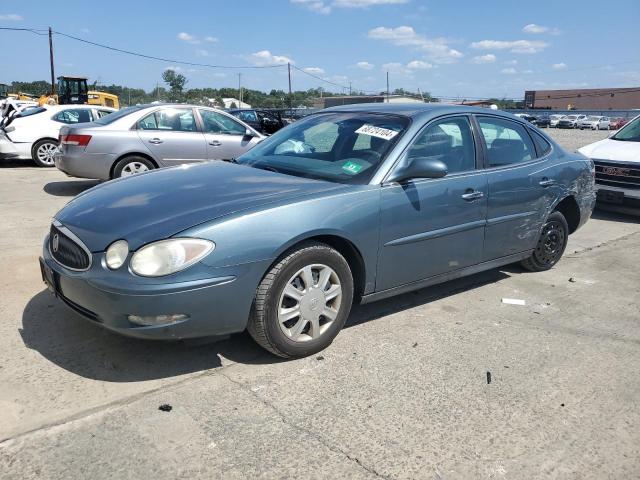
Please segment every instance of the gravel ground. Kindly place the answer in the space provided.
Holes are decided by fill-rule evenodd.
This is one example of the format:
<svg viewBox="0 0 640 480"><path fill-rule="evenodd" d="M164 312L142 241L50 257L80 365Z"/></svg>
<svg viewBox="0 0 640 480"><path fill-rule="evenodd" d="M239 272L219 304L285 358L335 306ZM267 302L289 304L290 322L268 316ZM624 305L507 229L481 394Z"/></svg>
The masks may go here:
<svg viewBox="0 0 640 480"><path fill-rule="evenodd" d="M566 129L546 128L542 130L546 133L568 151L573 151L584 146L606 138L612 132L604 130L599 131L589 130Z"/></svg>

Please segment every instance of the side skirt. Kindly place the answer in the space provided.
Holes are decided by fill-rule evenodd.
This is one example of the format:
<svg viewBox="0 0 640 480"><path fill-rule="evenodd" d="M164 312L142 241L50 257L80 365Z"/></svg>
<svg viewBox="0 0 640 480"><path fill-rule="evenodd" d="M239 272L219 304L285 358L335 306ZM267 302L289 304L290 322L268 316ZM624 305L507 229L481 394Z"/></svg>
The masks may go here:
<svg viewBox="0 0 640 480"><path fill-rule="evenodd" d="M526 259L531 255L533 250L510 255L457 270L430 277L422 280L363 296L360 304L366 304L408 292L424 288L456 279L499 267Z"/></svg>

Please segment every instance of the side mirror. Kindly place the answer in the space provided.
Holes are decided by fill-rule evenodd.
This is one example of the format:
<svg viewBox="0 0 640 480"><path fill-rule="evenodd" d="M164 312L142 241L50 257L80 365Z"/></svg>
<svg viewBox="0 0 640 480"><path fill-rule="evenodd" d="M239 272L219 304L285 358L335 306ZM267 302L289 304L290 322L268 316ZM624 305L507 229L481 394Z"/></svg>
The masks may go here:
<svg viewBox="0 0 640 480"><path fill-rule="evenodd" d="M244 135L246 137L254 137L256 136L254 132L251 129L247 128Z"/></svg>
<svg viewBox="0 0 640 480"><path fill-rule="evenodd" d="M393 172L388 181L399 182L406 180L421 178L441 178L448 174L448 170L447 165L441 161L432 158L424 157L419 157L409 160L405 160L405 164L401 166Z"/></svg>

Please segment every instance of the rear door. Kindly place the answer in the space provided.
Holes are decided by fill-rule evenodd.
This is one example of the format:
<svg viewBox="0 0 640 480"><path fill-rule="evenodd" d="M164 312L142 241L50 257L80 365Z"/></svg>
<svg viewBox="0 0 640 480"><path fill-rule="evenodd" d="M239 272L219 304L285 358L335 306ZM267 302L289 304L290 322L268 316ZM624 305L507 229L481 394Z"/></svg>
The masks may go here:
<svg viewBox="0 0 640 480"><path fill-rule="evenodd" d="M165 107L148 114L137 122L137 131L140 139L151 154L163 166L171 166L179 164L204 161L207 157L207 150L205 138L198 126L193 109L188 107Z"/></svg>
<svg viewBox="0 0 640 480"><path fill-rule="evenodd" d="M376 290L381 291L480 263L482 256L487 207L487 181L485 172L478 168L481 148L474 135L469 117L465 115L455 115L436 120L425 127L408 149L402 162L415 158L432 158L443 161L448 166L448 175L439 179L416 179L405 182L382 185L381 196L380 256Z"/></svg>
<svg viewBox="0 0 640 480"><path fill-rule="evenodd" d="M555 197L555 186L556 182L553 165L547 161L551 149L538 155L528 128L518 122L499 117L489 116L476 116L483 139L484 158L489 188L487 223L484 246L483 260L487 261L533 249L537 241L539 232Z"/></svg>
<svg viewBox="0 0 640 480"><path fill-rule="evenodd" d="M199 108L198 113L200 117L206 141L207 155L207 159L212 160L231 160L236 158L250 149L260 141L260 137L247 135L247 127L238 121L233 117L211 109Z"/></svg>

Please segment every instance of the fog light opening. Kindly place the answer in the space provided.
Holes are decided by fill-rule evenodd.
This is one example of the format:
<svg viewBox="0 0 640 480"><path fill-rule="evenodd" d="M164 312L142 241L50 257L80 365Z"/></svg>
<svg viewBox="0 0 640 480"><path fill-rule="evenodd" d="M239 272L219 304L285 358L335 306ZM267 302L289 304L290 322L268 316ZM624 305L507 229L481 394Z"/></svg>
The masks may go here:
<svg viewBox="0 0 640 480"><path fill-rule="evenodd" d="M164 314L166 315L144 316L132 315L128 315L128 320L132 323L139 326L159 326L175 324L188 319L190 315L182 314Z"/></svg>

